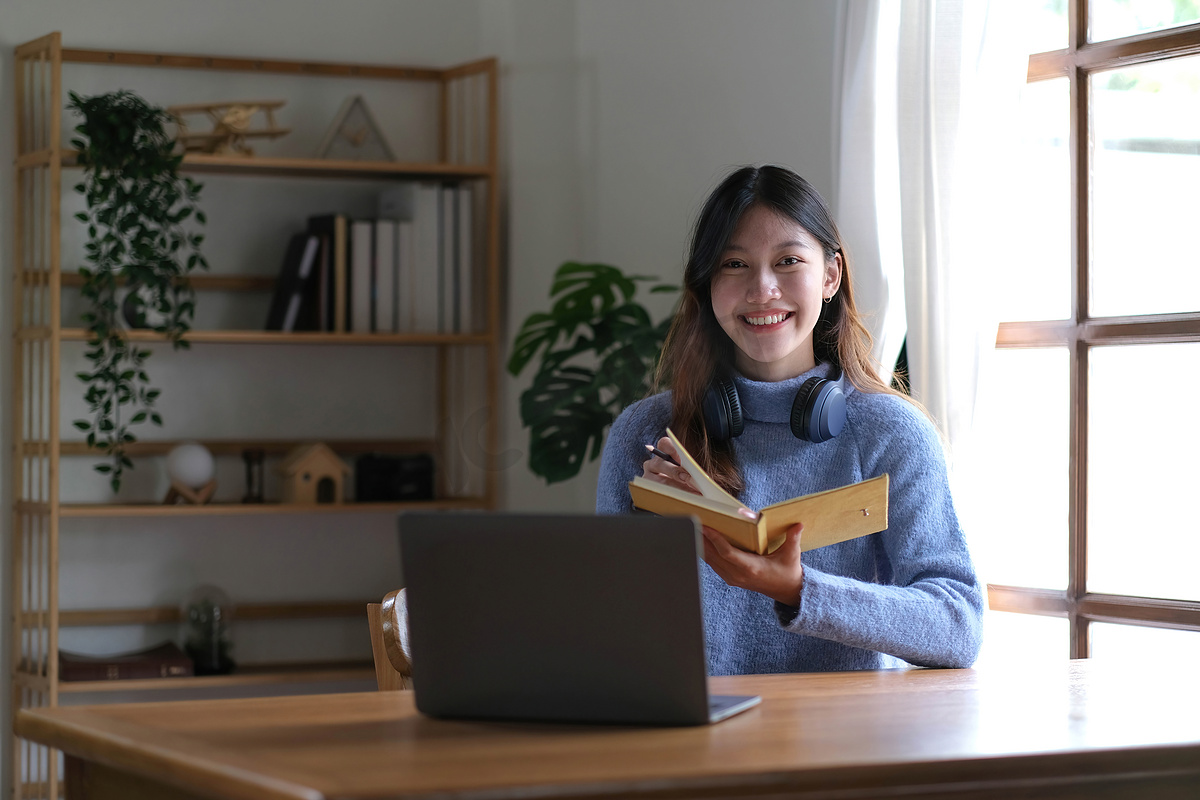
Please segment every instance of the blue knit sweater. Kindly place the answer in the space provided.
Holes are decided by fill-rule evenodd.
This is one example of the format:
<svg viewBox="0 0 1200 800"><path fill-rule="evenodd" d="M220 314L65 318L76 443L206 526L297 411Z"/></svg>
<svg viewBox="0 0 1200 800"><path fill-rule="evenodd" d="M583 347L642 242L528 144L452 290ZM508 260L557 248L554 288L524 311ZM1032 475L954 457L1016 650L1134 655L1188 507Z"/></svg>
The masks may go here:
<svg viewBox="0 0 1200 800"><path fill-rule="evenodd" d="M829 377L830 367L820 365L797 378L770 384L735 376L745 420L744 433L734 440L734 450L747 487L739 499L751 509L889 473L889 528L883 532L803 553L804 585L798 608L784 606L760 594L729 586L706 564L702 566L703 601L709 673L715 675L885 668L910 664L941 667L967 667L976 659L981 639L982 593L951 498L942 446L935 428L916 407L893 395L860 392L846 385L847 423L838 437L823 443L808 443L791 435L788 420L794 394L804 380L815 375ZM597 495L597 513L632 513L628 484L647 458L645 447L663 436L670 417L670 394L665 392L632 404L614 421L604 449Z"/></svg>

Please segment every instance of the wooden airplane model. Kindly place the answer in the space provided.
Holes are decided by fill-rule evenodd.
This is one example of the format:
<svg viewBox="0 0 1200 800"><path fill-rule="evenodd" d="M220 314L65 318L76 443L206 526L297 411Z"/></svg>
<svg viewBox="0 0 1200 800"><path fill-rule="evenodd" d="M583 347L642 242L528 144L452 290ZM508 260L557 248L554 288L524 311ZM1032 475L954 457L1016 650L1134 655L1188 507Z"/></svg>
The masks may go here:
<svg viewBox="0 0 1200 800"><path fill-rule="evenodd" d="M274 118L274 111L284 105L286 101L239 101L177 105L168 107L168 111L176 117L179 127L177 140L183 147L185 152L195 152L216 154L236 153L252 157L254 151L247 143L247 139L258 138L274 139L289 133L290 129L277 127ZM184 115L205 113L214 127L209 133L195 133L189 132ZM261 111L265 117L264 127L253 128L254 116Z"/></svg>

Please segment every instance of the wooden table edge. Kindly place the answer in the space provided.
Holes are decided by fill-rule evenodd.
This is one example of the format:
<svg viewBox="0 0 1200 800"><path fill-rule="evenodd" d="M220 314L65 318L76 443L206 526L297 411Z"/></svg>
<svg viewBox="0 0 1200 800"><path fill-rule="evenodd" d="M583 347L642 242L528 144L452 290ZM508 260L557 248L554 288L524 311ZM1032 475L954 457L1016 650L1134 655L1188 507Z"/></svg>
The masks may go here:
<svg viewBox="0 0 1200 800"><path fill-rule="evenodd" d="M1111 758L1114 752L1081 750L1034 753L1020 756L972 757L959 760L836 765L814 769L714 774L690 777L632 778L574 784L541 784L471 789L437 790L372 795L371 800L538 800L583 800L620 797L624 800L681 800L685 798L793 798L878 800L940 796L973 796L973 792L988 792L987 797L1007 796L995 792L1013 792L1015 796L1071 800L1092 796L1093 790L1113 790L1104 798L1138 800L1146 797L1140 784L1145 781L1177 780L1185 787L1200 789L1200 745L1177 746L1185 754L1169 756L1167 764L1148 763L1147 757L1156 761L1164 755L1163 747L1129 748L1117 764ZM1103 767L1086 771L1062 769L1063 756L1082 755L1088 767ZM870 780L863 780L863 769L870 770Z"/></svg>
<svg viewBox="0 0 1200 800"><path fill-rule="evenodd" d="M153 780L181 790L235 800L324 800L324 795L317 790L263 774L255 769L252 763L229 763L241 760L221 752L219 759L207 754L205 748L191 741L177 742L177 737L164 733L159 744L148 745L121 734L122 728L137 728L122 721L105 717L102 726L90 727L85 724L91 715L81 710L77 719L49 718L40 713L44 709L22 709L17 712L13 727L15 735L63 751L66 755Z"/></svg>

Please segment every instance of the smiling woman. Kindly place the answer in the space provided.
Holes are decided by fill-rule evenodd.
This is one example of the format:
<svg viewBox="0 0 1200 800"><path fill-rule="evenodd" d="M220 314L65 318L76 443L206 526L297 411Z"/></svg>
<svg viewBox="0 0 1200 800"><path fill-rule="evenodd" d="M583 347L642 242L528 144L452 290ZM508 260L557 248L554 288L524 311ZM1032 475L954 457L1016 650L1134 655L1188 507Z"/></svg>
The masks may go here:
<svg viewBox="0 0 1200 800"><path fill-rule="evenodd" d="M968 666L979 651L982 595L955 512L939 436L920 408L882 383L870 359L870 340L854 304L849 260L825 202L807 181L785 168L766 166L737 169L713 191L698 218L684 275L684 293L660 360L658 386L668 389L629 406L613 424L603 455L597 499L599 513L631 513L628 482L637 475L693 492L690 482L679 482L679 468L645 448L650 444L678 461L679 454L664 433L668 425L704 470L750 509L888 474L890 483L889 527L880 533L803 552L803 525L794 525L776 551L762 556L733 548L720 534L704 527L704 609L710 674L726 674L882 668L907 663L947 667ZM838 424L810 426L814 405L837 407Z"/></svg>

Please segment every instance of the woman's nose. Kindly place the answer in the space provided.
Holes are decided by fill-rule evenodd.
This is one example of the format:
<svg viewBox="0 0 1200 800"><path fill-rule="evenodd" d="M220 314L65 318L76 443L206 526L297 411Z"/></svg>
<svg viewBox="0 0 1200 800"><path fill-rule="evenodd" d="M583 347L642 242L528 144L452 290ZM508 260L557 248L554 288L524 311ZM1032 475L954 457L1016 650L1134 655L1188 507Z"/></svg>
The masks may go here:
<svg viewBox="0 0 1200 800"><path fill-rule="evenodd" d="M752 270L750 277L750 284L747 288L747 301L753 303L763 303L778 299L782 296L773 270L767 269Z"/></svg>

